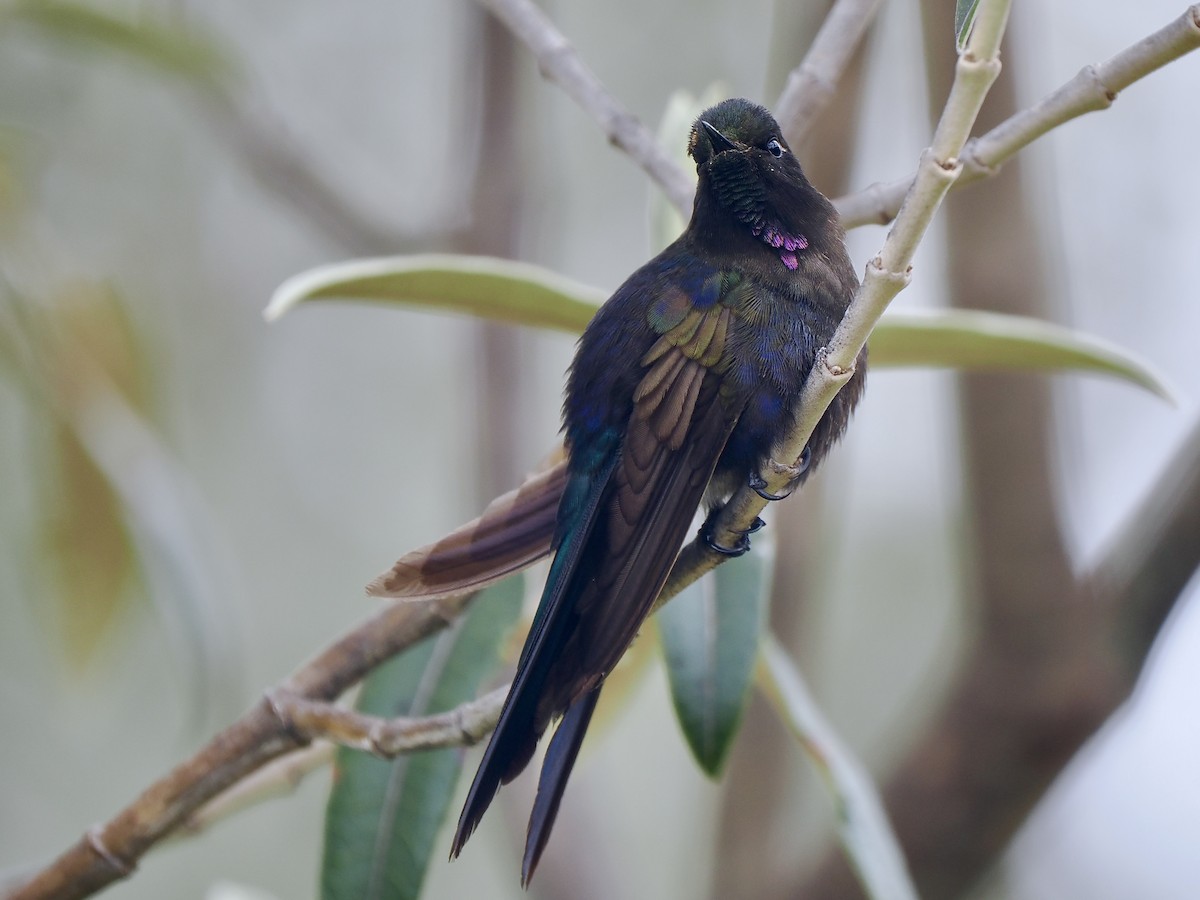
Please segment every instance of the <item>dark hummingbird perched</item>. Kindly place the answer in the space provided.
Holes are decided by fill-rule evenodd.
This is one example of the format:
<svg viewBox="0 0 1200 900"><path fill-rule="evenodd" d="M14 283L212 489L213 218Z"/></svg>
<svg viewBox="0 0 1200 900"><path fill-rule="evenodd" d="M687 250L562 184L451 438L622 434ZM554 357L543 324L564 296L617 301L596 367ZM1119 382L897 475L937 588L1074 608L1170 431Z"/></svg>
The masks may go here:
<svg viewBox="0 0 1200 900"><path fill-rule="evenodd" d="M776 438L792 426L794 407L818 352L831 338L858 286L836 212L827 199L809 184L769 111L744 99L729 99L705 111L693 126L688 149L697 166L698 182L691 222L677 240L631 276L600 309L585 331L570 371L563 412L568 476L558 510L549 576L508 697L462 811L451 852L457 856L501 786L525 769L551 720L562 717L545 756L528 832L521 882L528 884L548 837L566 784L607 674L616 666L654 604L703 499L711 505L709 520L733 491L748 483L769 499L759 473ZM866 355L818 424L801 459L803 481L841 435L863 389ZM715 551L737 555L749 548L747 536L735 547L717 546L701 529Z"/></svg>

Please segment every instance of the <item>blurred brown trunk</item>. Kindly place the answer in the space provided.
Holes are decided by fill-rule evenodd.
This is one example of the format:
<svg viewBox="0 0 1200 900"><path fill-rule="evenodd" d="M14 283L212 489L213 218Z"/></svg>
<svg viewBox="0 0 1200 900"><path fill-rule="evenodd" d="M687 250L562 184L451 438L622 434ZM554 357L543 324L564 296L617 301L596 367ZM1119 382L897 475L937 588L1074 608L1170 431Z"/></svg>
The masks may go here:
<svg viewBox="0 0 1200 900"><path fill-rule="evenodd" d="M783 886L794 886L797 875L795 857L772 852L779 844L774 840L794 801L794 794L780 788L781 773L795 771L795 748L769 708L756 697L749 707L724 777L712 887L713 898L777 896ZM819 476L801 492L773 510L772 524L778 548L769 625L782 642L799 657L804 638L804 621L812 574L820 565L815 553L814 512L822 502ZM795 149L811 182L832 197L846 189L860 103L863 54L860 50L839 86L837 95L808 141ZM770 69L765 96L778 96L791 69L802 59L833 0L811 4L777 3L774 10Z"/></svg>
<svg viewBox="0 0 1200 900"><path fill-rule="evenodd" d="M510 258L516 254L520 230L524 169L521 158L516 64L520 54L509 31L491 15L476 8L472 9L477 22L474 51L467 56L476 60L479 81L478 152L472 188L470 224L457 241L460 252ZM481 504L518 484L522 471L517 458L521 387L519 353L521 334L511 326L483 321L474 325L476 333L468 364L474 364L476 385L475 401L479 466L478 491Z"/></svg>

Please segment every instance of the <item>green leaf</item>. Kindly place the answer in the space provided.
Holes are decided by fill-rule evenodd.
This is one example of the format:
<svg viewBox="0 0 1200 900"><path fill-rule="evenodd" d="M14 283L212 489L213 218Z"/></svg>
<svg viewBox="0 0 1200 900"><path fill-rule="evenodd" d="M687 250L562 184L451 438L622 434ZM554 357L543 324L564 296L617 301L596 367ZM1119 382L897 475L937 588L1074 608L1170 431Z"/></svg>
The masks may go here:
<svg viewBox="0 0 1200 900"><path fill-rule="evenodd" d="M431 254L350 261L316 268L289 279L276 290L263 316L272 321L302 301L325 298L394 302L431 307L500 321L580 333L608 294L600 290L574 282L547 269L535 265L496 258L477 256Z"/></svg>
<svg viewBox="0 0 1200 900"><path fill-rule="evenodd" d="M155 17L143 14L134 19L110 15L93 5L52 0L19 0L0 9L0 28L11 22L30 24L49 36L118 54L188 80L211 86L217 86L233 72L233 64L214 40L204 37L194 28L182 28L155 21Z"/></svg>
<svg viewBox="0 0 1200 900"><path fill-rule="evenodd" d="M335 761L335 781L327 809L321 879L323 900L397 900L417 897L461 769L462 753L456 749L418 752L387 761L356 750L340 748ZM425 641L378 669L364 684L357 706L361 712L384 717L429 715L448 710L474 697L482 680L495 668L501 643L520 614L524 581L519 575L485 590L474 602L469 613L452 628Z"/></svg>
<svg viewBox="0 0 1200 900"><path fill-rule="evenodd" d="M956 0L955 23L956 46L960 51L965 48L980 0Z"/></svg>
<svg viewBox="0 0 1200 900"><path fill-rule="evenodd" d="M656 136L659 146L674 158L684 172L695 176L695 165L687 150L692 124L704 110L730 95L729 89L722 82L713 82L698 98L685 90L676 90L669 96ZM681 234L687 223L660 188L653 186L650 197L650 237L652 253L657 253L667 246Z"/></svg>
<svg viewBox="0 0 1200 900"><path fill-rule="evenodd" d="M668 602L657 615L674 707L688 743L700 767L711 777L719 776L742 719L754 673L760 638L765 624L774 555L765 536L756 541L754 552L730 560Z"/></svg>
<svg viewBox="0 0 1200 900"><path fill-rule="evenodd" d="M1065 370L1088 371L1114 376L1140 386L1173 403L1174 394L1164 377L1150 365L1123 349L1102 339L1042 320L988 312L945 310L926 312L887 313L872 334L870 342L871 366L896 367L902 366L947 367L968 370L1008 370L1031 371Z"/></svg>
<svg viewBox="0 0 1200 900"><path fill-rule="evenodd" d="M574 282L540 266L489 257L433 254L360 260L319 267L293 277L278 288L263 315L271 321L305 300L336 298L421 306L579 334L608 294L600 289ZM918 366L959 368L964 370L1089 371L1125 379L1169 400L1173 395L1165 380L1153 367L1118 346L1074 330L1036 319L996 313L946 310L925 312L887 312L869 339L872 367Z"/></svg>
<svg viewBox="0 0 1200 900"><path fill-rule="evenodd" d="M918 896L897 839L892 829L879 793L865 768L844 745L811 696L799 671L769 632L761 639L762 653L758 668L759 683L763 693L795 738L826 785L832 799L839 837L848 860L856 872L866 896L876 900L917 900Z"/></svg>

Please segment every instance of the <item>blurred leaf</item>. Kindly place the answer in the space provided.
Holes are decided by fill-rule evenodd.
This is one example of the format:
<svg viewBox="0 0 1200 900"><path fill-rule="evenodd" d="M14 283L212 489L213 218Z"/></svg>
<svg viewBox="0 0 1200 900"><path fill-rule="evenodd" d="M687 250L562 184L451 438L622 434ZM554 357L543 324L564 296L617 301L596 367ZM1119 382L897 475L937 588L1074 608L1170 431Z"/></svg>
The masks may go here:
<svg viewBox="0 0 1200 900"><path fill-rule="evenodd" d="M277 318L302 301L323 298L356 299L432 307L501 321L580 333L606 295L604 291L570 281L543 267L488 257L449 255L419 255L354 261L315 268L289 279L275 292L264 314L269 321ZM1103 340L1042 320L996 313L950 310L886 314L870 337L871 365L951 367L966 370L1080 370L1117 376L1170 400L1173 395L1162 376L1132 354Z"/></svg>
<svg viewBox="0 0 1200 900"><path fill-rule="evenodd" d="M710 575L693 584L661 608L657 616L675 710L691 750L702 769L713 778L720 773L743 716L758 655L760 637L765 624L773 557L768 540L757 539L754 552L727 561Z"/></svg>
<svg viewBox="0 0 1200 900"><path fill-rule="evenodd" d="M404 303L431 307L506 322L580 333L607 295L602 291L570 280L547 269L530 264L482 256L429 254L353 261L316 268L290 278L276 290L264 314L268 320L274 320L302 301L321 298L334 298Z"/></svg>
<svg viewBox="0 0 1200 900"><path fill-rule="evenodd" d="M109 285L76 280L58 291L47 308L59 345L51 375L59 380L59 390L70 396L81 385L85 391L97 365L129 403L140 412L145 412L149 377L133 326L128 316L125 302Z"/></svg>
<svg viewBox="0 0 1200 900"><path fill-rule="evenodd" d="M409 754L388 762L355 750L340 747L335 763L335 781L327 809L321 882L323 900L397 900L417 897L461 768L462 751L450 749ZM452 628L425 641L376 670L365 682L356 708L379 717L422 716L445 711L473 698L481 681L495 668L501 643L521 612L523 580L519 575L487 589L474 602L469 613Z"/></svg>
<svg viewBox="0 0 1200 900"><path fill-rule="evenodd" d="M52 609L42 609L43 617L50 617L69 666L78 672L88 666L96 649L108 637L139 573L132 543L122 518L120 504L106 478L102 475L69 428L58 425L53 430L53 446L45 458L52 461L52 471L44 473L47 516L41 523L43 555L41 562L50 591Z"/></svg>
<svg viewBox="0 0 1200 900"><path fill-rule="evenodd" d="M960 51L965 48L980 0L956 0L955 23L956 46Z"/></svg>
<svg viewBox="0 0 1200 900"><path fill-rule="evenodd" d="M90 4L63 2L59 0L17 0L0 8L0 30L10 23L21 23L33 26L48 36L115 53L194 82L215 86L233 72L232 62L214 40L199 35L194 28L183 28L162 24L144 13L135 19L114 16Z"/></svg>
<svg viewBox="0 0 1200 900"><path fill-rule="evenodd" d="M714 82L698 98L686 90L676 90L669 96L657 133L657 140L660 146L674 158L684 172L695 176L695 164L687 152L692 125L701 112L730 95L727 86L720 82ZM683 231L687 223L659 187L653 186L650 195L650 233L652 252L657 253L674 241Z"/></svg>
<svg viewBox="0 0 1200 900"><path fill-rule="evenodd" d="M8 127L0 126L0 227L6 228L18 218L18 214L24 212L26 196L17 173L16 155L18 132Z"/></svg>
<svg viewBox="0 0 1200 900"><path fill-rule="evenodd" d="M69 665L77 671L87 668L97 648L107 639L141 574L133 541L126 523L122 503L111 483L81 441L76 429L59 419L52 424L50 442L39 473L47 514L40 525L44 580L51 598L45 609L38 603L44 618L50 618ZM128 397L141 395L143 378L133 333L120 298L106 288L79 283L59 293L45 311L45 320L59 340L51 342L47 331L40 352L53 354L45 375L55 382L54 392L72 406L91 386L97 363Z"/></svg>
<svg viewBox="0 0 1200 900"><path fill-rule="evenodd" d="M41 418L56 430L48 432L65 447L62 471L55 444L42 454L37 474L49 487L45 507L58 510L65 502L69 511L53 521L41 544L59 551L47 563L51 587L61 591L64 626L74 630L105 616L102 589L118 577L98 578L90 561L112 550L77 549L76 539L94 542L126 534L141 584L159 612L176 660L188 668L181 680L192 692L188 706L198 723L211 707L223 718L232 712L221 707L235 700L241 658L230 640L228 607L238 601L232 571L199 489L151 424L131 403L144 393L148 382L121 299L106 288L79 284L47 302L34 303L15 292L0 275L0 345L0 357ZM107 562L119 570L125 566L121 554L113 552ZM98 630L82 637L98 643L105 635ZM104 480L103 490L90 480L94 476ZM67 587L57 588L63 578L71 579Z"/></svg>
<svg viewBox="0 0 1200 900"><path fill-rule="evenodd" d="M1163 376L1133 354L1104 340L1056 324L1032 318L987 312L949 310L924 312L886 313L869 340L872 366L932 366L974 370L1009 370L1032 371L1059 370L1088 371L1111 375L1136 384L1171 402L1174 395Z"/></svg>
<svg viewBox="0 0 1200 900"><path fill-rule="evenodd" d="M889 822L880 796L864 767L844 746L813 700L796 666L769 632L761 642L762 652L758 669L759 686L783 722L797 739L831 794L841 843L849 861L858 875L866 895L874 900L917 900L917 894L898 842Z"/></svg>

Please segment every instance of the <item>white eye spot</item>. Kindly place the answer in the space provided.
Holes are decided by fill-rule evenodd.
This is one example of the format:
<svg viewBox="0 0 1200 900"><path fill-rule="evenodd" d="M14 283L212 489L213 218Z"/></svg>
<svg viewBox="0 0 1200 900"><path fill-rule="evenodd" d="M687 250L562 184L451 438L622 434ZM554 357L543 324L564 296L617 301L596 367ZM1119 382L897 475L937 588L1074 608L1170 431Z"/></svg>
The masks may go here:
<svg viewBox="0 0 1200 900"><path fill-rule="evenodd" d="M781 158L784 152L784 149L778 140L773 139L766 144L766 148L775 158Z"/></svg>

